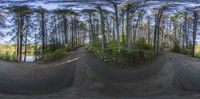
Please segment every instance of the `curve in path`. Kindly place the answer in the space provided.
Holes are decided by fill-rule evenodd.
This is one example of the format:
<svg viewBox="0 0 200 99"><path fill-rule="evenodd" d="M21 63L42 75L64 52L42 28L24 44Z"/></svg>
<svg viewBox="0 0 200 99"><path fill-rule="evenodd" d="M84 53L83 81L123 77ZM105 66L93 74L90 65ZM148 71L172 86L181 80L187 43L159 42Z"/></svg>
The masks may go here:
<svg viewBox="0 0 200 99"><path fill-rule="evenodd" d="M187 56L174 53L170 53L170 56L172 60L171 62L173 62L175 71L175 75L174 75L176 79L177 79L179 83L182 87L184 89L192 91L200 91L200 60L196 58L189 57Z"/></svg>
<svg viewBox="0 0 200 99"><path fill-rule="evenodd" d="M54 92L72 84L76 67L78 61L79 63L79 58L85 62L93 72L97 74L101 77L107 80L115 82L132 82L144 80L156 74L161 70L163 65L167 62L171 62L171 69L175 70L174 76L173 74L174 79L178 80L178 85L180 85L184 88L190 90L200 91L200 81L199 77L200 73L200 63L197 59L193 58L183 55L167 52L167 56L165 54L154 62L145 68L138 69L134 70L129 70L121 71L115 70L103 62L97 59L93 56L88 53L85 49L79 49L68 56L57 62L50 64L45 65L33 64L17 64L0 61L0 92L23 93L45 93Z"/></svg>
<svg viewBox="0 0 200 99"><path fill-rule="evenodd" d="M92 71L93 71L100 76L105 79L110 81L117 82L134 82L143 80L147 79L158 72L162 67L165 63L165 57L160 57L155 60L155 62L151 62L149 65L144 68L137 69L133 70L126 70L122 71L116 70L112 68L105 63L99 60L93 56L86 52L84 53L86 53L84 57L83 57L88 66L90 67Z"/></svg>
<svg viewBox="0 0 200 99"><path fill-rule="evenodd" d="M34 63L32 64L17 64L0 61L0 90L1 92L12 93L23 93L34 94L41 93L39 94L45 93L49 93L57 91L66 87L66 86L70 86L73 82L74 75L76 62L77 58L76 59L76 54L72 53L69 57L67 56L66 55L67 59L58 61L58 62L50 64L43 65Z"/></svg>
<svg viewBox="0 0 200 99"><path fill-rule="evenodd" d="M118 82L133 82L147 79L153 75L157 73L162 69L163 65L166 65L166 63L170 63L172 65L168 67L174 71L173 78L176 81L178 81L178 84L177 82L171 83L176 87L182 86L181 87L181 88L192 91L200 91L200 60L196 58L193 58L188 56L175 53L171 52L165 52L162 57L161 57L156 60L146 68L138 69L134 70L130 70L120 71L114 70L109 66L103 62L97 59L93 56L88 53L84 52L86 53L84 57L83 57L87 64L93 72L97 74L104 79L111 81Z"/></svg>

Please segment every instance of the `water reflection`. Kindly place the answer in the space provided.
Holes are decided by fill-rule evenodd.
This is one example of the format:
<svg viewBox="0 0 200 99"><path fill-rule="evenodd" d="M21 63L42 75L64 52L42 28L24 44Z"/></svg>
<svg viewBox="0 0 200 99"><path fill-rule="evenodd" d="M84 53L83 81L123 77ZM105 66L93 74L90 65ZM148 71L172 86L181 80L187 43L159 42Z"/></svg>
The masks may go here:
<svg viewBox="0 0 200 99"><path fill-rule="evenodd" d="M39 57L33 56L26 56L26 62L33 62L37 60L38 58L39 60ZM23 55L22 60L24 60L24 56Z"/></svg>

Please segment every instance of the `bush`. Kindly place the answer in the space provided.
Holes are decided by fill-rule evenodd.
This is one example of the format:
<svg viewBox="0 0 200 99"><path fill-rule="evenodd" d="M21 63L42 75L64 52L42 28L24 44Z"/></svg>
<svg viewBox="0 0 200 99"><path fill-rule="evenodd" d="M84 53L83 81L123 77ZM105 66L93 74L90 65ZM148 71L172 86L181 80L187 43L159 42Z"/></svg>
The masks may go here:
<svg viewBox="0 0 200 99"><path fill-rule="evenodd" d="M200 52L196 52L196 57L199 58L200 58Z"/></svg>
<svg viewBox="0 0 200 99"><path fill-rule="evenodd" d="M69 47L65 46L60 46L60 48L55 49L51 50L53 49L49 50L45 50L47 51L43 54L41 60L42 58L42 61L46 62L50 60L51 60L64 56L67 51L68 51Z"/></svg>
<svg viewBox="0 0 200 99"><path fill-rule="evenodd" d="M181 51L181 49L179 45L175 45L173 49L172 50L173 52L177 52L180 53Z"/></svg>
<svg viewBox="0 0 200 99"><path fill-rule="evenodd" d="M135 41L132 45L133 47L131 48L138 49L142 49L149 50L153 49L153 46L149 46L146 41L145 38L140 38L139 40Z"/></svg>
<svg viewBox="0 0 200 99"><path fill-rule="evenodd" d="M88 50L94 52L101 50L101 42L98 40L96 40L92 42L91 43L88 47Z"/></svg>
<svg viewBox="0 0 200 99"><path fill-rule="evenodd" d="M189 46L186 48L182 48L178 45L175 45L173 49L171 51L184 54L187 55L191 55L192 53L192 49L191 51L192 47L190 46Z"/></svg>
<svg viewBox="0 0 200 99"><path fill-rule="evenodd" d="M17 59L16 55L11 55L7 52L6 54L0 54L0 59L7 61L17 61Z"/></svg>
<svg viewBox="0 0 200 99"><path fill-rule="evenodd" d="M93 42L88 46L88 50L92 52L98 58L103 60L104 61L113 63L122 64L132 63L135 64L141 63L141 62L149 60L153 57L154 57L153 47L149 46L148 45L145 40L146 39L141 38L141 39L137 41L130 45L132 46L131 49L121 48L119 53L117 47L117 43L116 41L112 41L108 42L106 47L103 52L101 49L101 42L98 40L97 40Z"/></svg>

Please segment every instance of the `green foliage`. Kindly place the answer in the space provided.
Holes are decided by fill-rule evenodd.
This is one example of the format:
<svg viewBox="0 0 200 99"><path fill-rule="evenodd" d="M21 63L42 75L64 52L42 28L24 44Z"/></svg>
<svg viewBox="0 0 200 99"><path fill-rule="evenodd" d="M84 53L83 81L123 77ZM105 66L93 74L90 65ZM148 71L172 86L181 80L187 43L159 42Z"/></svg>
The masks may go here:
<svg viewBox="0 0 200 99"><path fill-rule="evenodd" d="M101 49L101 42L98 40L96 40L92 42L91 43L88 47L88 50L94 52L94 54L96 54L100 53Z"/></svg>
<svg viewBox="0 0 200 99"><path fill-rule="evenodd" d="M102 52L101 47L101 42L98 40L94 41L89 45L88 50L92 52L98 58L103 60L104 61L113 63L122 64L136 64L152 59L154 56L154 54L151 46L150 45L149 47L144 38L142 38L137 41L133 43L131 49L123 48L120 49L120 51L119 53L117 47L117 43L116 41L112 41L108 42L107 46L106 47Z"/></svg>
<svg viewBox="0 0 200 99"><path fill-rule="evenodd" d="M196 57L200 58L200 44L196 44L195 49L195 51Z"/></svg>
<svg viewBox="0 0 200 99"><path fill-rule="evenodd" d="M180 53L181 51L181 49L179 45L175 45L173 49L172 50L173 52L177 52Z"/></svg>
<svg viewBox="0 0 200 99"><path fill-rule="evenodd" d="M56 45L52 45L48 46L48 47L45 52L42 56L41 60L42 58L42 61L46 62L63 56L67 53L65 52L69 52L67 51L72 49L68 49L70 48L68 46Z"/></svg>
<svg viewBox="0 0 200 99"><path fill-rule="evenodd" d="M198 53L197 52L196 57L200 58L200 53Z"/></svg>
<svg viewBox="0 0 200 99"><path fill-rule="evenodd" d="M136 41L132 44L132 48L135 49L142 49L149 50L153 49L153 46L149 46L145 38L140 38L140 39Z"/></svg>
<svg viewBox="0 0 200 99"><path fill-rule="evenodd" d="M175 45L173 49L171 51L184 54L187 55L191 55L192 53L192 46L188 46L187 48L182 48L178 45Z"/></svg>
<svg viewBox="0 0 200 99"><path fill-rule="evenodd" d="M16 55L11 55L7 52L6 54L0 54L0 59L7 61L17 61L17 59Z"/></svg>

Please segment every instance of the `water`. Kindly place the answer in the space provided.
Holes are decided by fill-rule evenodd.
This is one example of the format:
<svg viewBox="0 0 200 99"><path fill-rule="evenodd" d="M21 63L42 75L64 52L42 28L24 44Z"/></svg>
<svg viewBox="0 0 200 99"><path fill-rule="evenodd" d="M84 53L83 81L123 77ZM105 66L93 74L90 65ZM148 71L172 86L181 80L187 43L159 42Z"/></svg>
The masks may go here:
<svg viewBox="0 0 200 99"><path fill-rule="evenodd" d="M26 62L34 62L36 60L36 56L26 56ZM22 57L22 60L24 60L24 57ZM38 58L38 57L37 56L37 58Z"/></svg>

